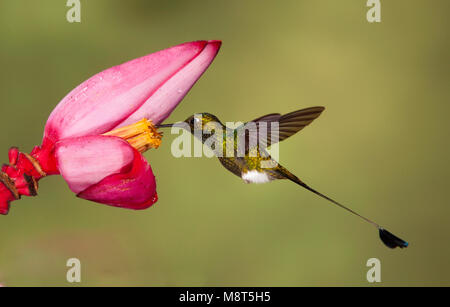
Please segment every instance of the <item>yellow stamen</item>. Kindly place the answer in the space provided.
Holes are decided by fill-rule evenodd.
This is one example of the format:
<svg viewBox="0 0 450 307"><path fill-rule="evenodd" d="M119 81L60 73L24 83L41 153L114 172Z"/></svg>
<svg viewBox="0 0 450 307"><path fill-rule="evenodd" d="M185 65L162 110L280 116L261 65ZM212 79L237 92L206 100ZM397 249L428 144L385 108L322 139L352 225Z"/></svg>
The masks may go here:
<svg viewBox="0 0 450 307"><path fill-rule="evenodd" d="M161 143L162 134L157 131L157 129L150 120L143 119L138 122L127 126L126 126L113 130L104 134L103 135L120 137L128 142L132 146L140 152L144 152L151 148L158 148Z"/></svg>

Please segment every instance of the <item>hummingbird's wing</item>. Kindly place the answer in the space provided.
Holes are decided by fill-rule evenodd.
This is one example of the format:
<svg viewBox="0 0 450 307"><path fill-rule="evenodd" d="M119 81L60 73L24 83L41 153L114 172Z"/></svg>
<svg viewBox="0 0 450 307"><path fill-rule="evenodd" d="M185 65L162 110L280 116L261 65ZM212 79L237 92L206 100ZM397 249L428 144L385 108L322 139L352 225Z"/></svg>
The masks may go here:
<svg viewBox="0 0 450 307"><path fill-rule="evenodd" d="M298 132L308 125L322 113L325 108L320 106L317 106L295 111L284 115L276 113L269 114L255 119L241 126L245 129L246 150L248 150L248 146L252 144L258 144L264 148L281 141L284 140ZM273 124L277 122L277 126Z"/></svg>
<svg viewBox="0 0 450 307"><path fill-rule="evenodd" d="M257 118L251 121L252 122L278 122L280 118L282 115L279 113L271 113Z"/></svg>

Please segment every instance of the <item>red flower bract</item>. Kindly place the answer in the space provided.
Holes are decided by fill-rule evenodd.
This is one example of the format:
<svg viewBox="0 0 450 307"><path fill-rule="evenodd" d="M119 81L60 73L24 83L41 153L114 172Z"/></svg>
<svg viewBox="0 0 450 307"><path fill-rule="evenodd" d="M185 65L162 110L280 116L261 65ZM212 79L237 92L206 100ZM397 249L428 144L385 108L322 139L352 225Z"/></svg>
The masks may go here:
<svg viewBox="0 0 450 307"><path fill-rule="evenodd" d="M22 195L35 196L38 188L38 180L47 175L61 174L68 184L70 189L79 197L108 205L132 209L145 209L152 205L157 199L155 179L151 167L140 153L146 150L158 147L161 139L154 126L166 119L214 59L221 45L221 41L196 41L175 46L125 63L108 69L95 75L81 84L69 93L56 107L51 114L46 124L42 145L34 148L30 154L23 153L14 147L9 150L9 165L4 165L0 172L0 214L7 214L11 201L19 199Z"/></svg>

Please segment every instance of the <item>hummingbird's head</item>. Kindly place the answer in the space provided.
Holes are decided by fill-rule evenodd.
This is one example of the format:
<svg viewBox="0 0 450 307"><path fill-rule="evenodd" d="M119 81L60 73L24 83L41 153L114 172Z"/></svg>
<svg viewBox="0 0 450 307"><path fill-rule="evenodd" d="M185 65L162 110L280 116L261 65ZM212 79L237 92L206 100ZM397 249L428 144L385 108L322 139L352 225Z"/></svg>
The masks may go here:
<svg viewBox="0 0 450 307"><path fill-rule="evenodd" d="M205 133L209 133L213 130L218 126L222 126L221 122L220 121L215 115L208 113L197 113L187 118L184 122L188 124L193 133L195 129L200 130L201 130Z"/></svg>
<svg viewBox="0 0 450 307"><path fill-rule="evenodd" d="M222 128L223 124L220 121L215 115L208 113L197 113L185 119L185 121L172 124L159 125L160 128L177 126L184 129L188 130L188 126L190 128L190 132L194 134L194 130L201 130L205 134L210 134L219 127Z"/></svg>

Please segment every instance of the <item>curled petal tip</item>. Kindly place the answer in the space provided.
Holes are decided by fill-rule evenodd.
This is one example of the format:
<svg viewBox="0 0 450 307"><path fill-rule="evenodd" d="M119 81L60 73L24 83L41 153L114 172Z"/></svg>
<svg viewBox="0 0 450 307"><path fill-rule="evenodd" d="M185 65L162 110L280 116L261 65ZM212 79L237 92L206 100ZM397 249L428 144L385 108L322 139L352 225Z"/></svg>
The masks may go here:
<svg viewBox="0 0 450 307"><path fill-rule="evenodd" d="M208 44L212 44L218 46L216 47L220 47L222 43L222 41L220 40L210 40L209 39Z"/></svg>
<svg viewBox="0 0 450 307"><path fill-rule="evenodd" d="M196 82L206 70L215 58L221 46L221 41L213 40L215 41L201 41L205 43L204 48L193 59L164 82L138 109L125 120L117 126L122 127L136 122L142 118L146 118L151 119L153 123L157 125L166 119L181 101Z"/></svg>

